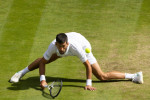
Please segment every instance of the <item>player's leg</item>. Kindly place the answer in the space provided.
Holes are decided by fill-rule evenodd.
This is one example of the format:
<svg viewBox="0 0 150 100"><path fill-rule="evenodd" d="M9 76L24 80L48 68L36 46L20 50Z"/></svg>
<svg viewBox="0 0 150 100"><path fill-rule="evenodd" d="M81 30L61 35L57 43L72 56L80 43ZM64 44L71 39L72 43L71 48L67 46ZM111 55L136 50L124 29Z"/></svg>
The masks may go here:
<svg viewBox="0 0 150 100"><path fill-rule="evenodd" d="M91 65L92 67L92 71L95 76L100 80L105 80L118 79L125 79L125 73L118 72L116 71L104 73L101 69L98 63L97 62Z"/></svg>
<svg viewBox="0 0 150 100"><path fill-rule="evenodd" d="M39 68L39 64L42 58L39 58L37 59L28 66L29 71L31 71L35 69ZM61 57L57 56L57 54L53 54L47 64L52 62L59 58Z"/></svg>
<svg viewBox="0 0 150 100"><path fill-rule="evenodd" d="M37 58L36 60L31 63L28 67L28 70L31 71L35 70L35 69L39 68L39 64L42 58Z"/></svg>
<svg viewBox="0 0 150 100"><path fill-rule="evenodd" d="M119 79L131 79L133 82L142 84L143 82L143 76L142 72L138 72L134 74L124 73L119 72L115 71L109 72L104 73L101 69L98 63L97 62L91 65L92 67L92 71L95 76L96 77L100 80L104 80Z"/></svg>
<svg viewBox="0 0 150 100"><path fill-rule="evenodd" d="M14 82L13 83L19 82L19 78L20 80L25 74L38 68L39 68L39 64L42 58L39 58L34 61L28 66L22 70L16 73L11 77L10 82ZM48 62L49 63L56 60L57 59L61 57L59 57L55 54L54 53Z"/></svg>
<svg viewBox="0 0 150 100"><path fill-rule="evenodd" d="M96 60L97 59L93 56L92 52L88 54L87 53L87 57L92 67L92 71L95 76L100 80L104 80L119 79L129 79L133 81L133 82L140 83L140 84L143 83L143 76L142 72L138 72L134 74L125 73L117 72L118 71L106 72L106 73L102 71L99 65Z"/></svg>

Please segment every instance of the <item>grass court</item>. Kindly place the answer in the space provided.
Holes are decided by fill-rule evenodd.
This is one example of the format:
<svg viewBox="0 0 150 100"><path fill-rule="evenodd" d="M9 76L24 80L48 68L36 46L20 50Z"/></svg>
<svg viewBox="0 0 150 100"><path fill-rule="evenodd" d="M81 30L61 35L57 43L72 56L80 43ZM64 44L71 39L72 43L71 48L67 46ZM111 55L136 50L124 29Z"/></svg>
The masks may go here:
<svg viewBox="0 0 150 100"><path fill-rule="evenodd" d="M77 57L68 57L60 59L46 66L46 72L47 82L49 83L58 78L63 80L63 87L61 93L55 100L136 100L149 100L150 98L150 60L150 0L0 0L0 70L0 100L45 100L52 99L48 94L42 94L39 85L39 72L36 70L25 75L19 83L13 84L9 83L8 81L14 73L24 68L34 60L39 57L42 57L48 46L58 33L63 32L78 32L85 36L91 42L93 53L104 72L116 70L116 71L134 73L139 71L143 71L144 77L144 84L136 84L129 81L116 81L116 80L105 82L98 81L93 75L93 86L97 88L97 90L93 92L84 90L85 82L86 78L84 66Z"/></svg>

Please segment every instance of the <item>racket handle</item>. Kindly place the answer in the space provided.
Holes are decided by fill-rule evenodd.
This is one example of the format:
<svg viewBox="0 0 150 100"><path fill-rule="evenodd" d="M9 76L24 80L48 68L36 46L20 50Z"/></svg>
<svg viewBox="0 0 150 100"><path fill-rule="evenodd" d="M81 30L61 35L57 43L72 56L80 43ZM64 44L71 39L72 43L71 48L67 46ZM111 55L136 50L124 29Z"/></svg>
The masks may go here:
<svg viewBox="0 0 150 100"><path fill-rule="evenodd" d="M45 88L49 87L47 86L49 85L44 85Z"/></svg>

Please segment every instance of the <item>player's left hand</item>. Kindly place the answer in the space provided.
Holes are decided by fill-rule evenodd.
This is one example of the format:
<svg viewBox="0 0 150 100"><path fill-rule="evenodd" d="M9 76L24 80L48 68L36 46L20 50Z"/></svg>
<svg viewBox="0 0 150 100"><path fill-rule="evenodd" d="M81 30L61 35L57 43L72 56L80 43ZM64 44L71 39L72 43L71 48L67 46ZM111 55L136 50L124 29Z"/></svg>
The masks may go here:
<svg viewBox="0 0 150 100"><path fill-rule="evenodd" d="M89 90L92 91L96 90L96 88L89 85L87 86L85 86L85 90Z"/></svg>

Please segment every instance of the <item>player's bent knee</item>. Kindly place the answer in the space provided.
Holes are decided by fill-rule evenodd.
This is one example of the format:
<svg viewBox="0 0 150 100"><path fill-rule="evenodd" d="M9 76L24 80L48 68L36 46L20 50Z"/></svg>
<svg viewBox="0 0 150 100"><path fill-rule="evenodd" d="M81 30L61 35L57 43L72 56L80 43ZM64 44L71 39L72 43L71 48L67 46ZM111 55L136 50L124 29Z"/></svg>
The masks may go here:
<svg viewBox="0 0 150 100"><path fill-rule="evenodd" d="M42 58L37 58L37 61L41 61Z"/></svg>
<svg viewBox="0 0 150 100"><path fill-rule="evenodd" d="M103 81L108 80L108 75L104 73L105 74L102 74L99 78L99 80Z"/></svg>

